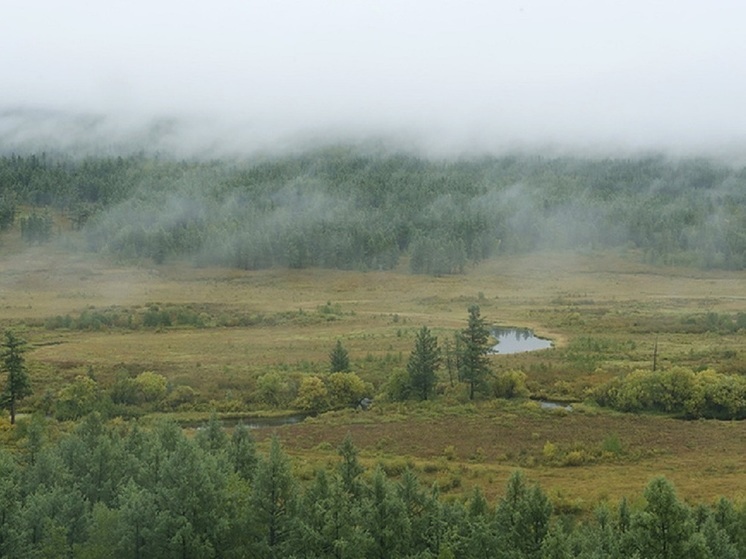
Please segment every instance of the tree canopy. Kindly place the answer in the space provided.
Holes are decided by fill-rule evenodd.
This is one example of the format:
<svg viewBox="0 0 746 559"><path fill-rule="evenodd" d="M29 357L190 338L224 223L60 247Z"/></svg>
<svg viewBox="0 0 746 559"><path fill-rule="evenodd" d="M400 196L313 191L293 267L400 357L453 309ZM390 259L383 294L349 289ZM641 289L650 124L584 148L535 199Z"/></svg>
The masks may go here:
<svg viewBox="0 0 746 559"><path fill-rule="evenodd" d="M580 559L637 557L731 559L746 555L746 507L723 498L713 505L692 507L679 498L671 482L661 477L651 479L642 496L599 505L592 513L572 518L554 507L551 498L521 470L511 473L495 503L490 503L477 486L465 499L441 498L437 485L428 491L413 469L390 475L380 464L370 469L362 465L350 435L339 444L339 456L313 472L295 468L276 437L271 439L265 452L257 453L251 433L239 426L230 438L214 416L196 438L187 436L175 423L161 421L144 428L135 423L108 425L96 414L90 414L66 434L46 435L47 419L33 418L16 453L0 448L0 556L15 559L30 557L116 558L293 557L328 559L398 557L414 559L439 557L529 559L576 557Z"/></svg>
<svg viewBox="0 0 746 559"><path fill-rule="evenodd" d="M64 229L52 226L49 208L61 212L70 229L83 232L88 249L128 258L150 258L159 263L171 258L192 258L196 264L216 264L252 269L282 266L293 268L391 269L406 255L413 273L446 274L463 272L469 264L495 255L547 249L576 249L622 247L637 249L644 260L670 265L694 265L709 268L743 269L746 265L746 169L706 159L653 157L599 159L513 155L442 160L387 151L334 146L289 155L234 161L182 161L148 155L75 158L65 154L0 155L0 230L18 220L24 224L24 237L30 242L43 242Z"/></svg>

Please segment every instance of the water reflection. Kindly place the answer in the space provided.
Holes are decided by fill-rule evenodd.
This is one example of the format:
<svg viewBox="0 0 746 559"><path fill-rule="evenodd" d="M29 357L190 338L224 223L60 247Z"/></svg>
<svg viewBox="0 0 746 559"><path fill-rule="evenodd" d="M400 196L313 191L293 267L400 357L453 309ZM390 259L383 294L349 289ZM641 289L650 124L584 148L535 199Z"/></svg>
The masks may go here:
<svg viewBox="0 0 746 559"><path fill-rule="evenodd" d="M492 333L498 342L492 349L492 353L503 354L509 354L525 352L551 348L553 343L549 340L539 338L534 335L533 331L527 328L495 328Z"/></svg>

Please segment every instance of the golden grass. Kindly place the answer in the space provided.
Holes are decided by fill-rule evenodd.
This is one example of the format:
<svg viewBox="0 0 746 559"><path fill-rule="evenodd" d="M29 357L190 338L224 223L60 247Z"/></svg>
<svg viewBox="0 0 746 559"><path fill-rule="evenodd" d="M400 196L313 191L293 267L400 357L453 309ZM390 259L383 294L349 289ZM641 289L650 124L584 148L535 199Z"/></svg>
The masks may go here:
<svg viewBox="0 0 746 559"><path fill-rule="evenodd" d="M411 464L423 481L445 483L457 476L460 484L445 494L465 495L477 483L493 499L502 493L507 479L517 468L523 469L529 479L540 483L558 505L587 510L603 499L615 504L623 497L636 500L652 477L663 474L674 482L681 496L691 502L711 502L721 495L740 501L746 500L746 431L742 422L686 421L663 417L578 410L571 413L560 413L517 406L501 407L487 403L466 414L411 410L407 413L361 412L328 418L322 417L299 424L255 432L262 441L275 432L293 455L322 464L335 461L337 447L348 433L360 451L363 462L369 464ZM574 466L547 463L541 451L548 441L565 450L581 448L595 453L611 435L618 437L622 452L618 455L608 455Z"/></svg>

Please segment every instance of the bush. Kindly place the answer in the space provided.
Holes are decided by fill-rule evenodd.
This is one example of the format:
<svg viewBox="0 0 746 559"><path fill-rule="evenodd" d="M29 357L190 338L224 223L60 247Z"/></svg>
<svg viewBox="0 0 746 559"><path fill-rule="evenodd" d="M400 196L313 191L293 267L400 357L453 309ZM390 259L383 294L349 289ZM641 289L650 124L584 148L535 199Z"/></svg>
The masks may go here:
<svg viewBox="0 0 746 559"><path fill-rule="evenodd" d="M746 378L738 376L724 375L708 369L697 373L682 367L675 367L667 371L655 372L643 370L637 370L624 377L614 379L594 391L592 397L600 405L614 408L623 411L659 411L679 414L694 418L746 419Z"/></svg>
<svg viewBox="0 0 746 559"><path fill-rule="evenodd" d="M527 398L530 394L526 384L527 375L522 371L516 370L500 371L492 382L492 392L495 397L508 399L517 398Z"/></svg>
<svg viewBox="0 0 746 559"><path fill-rule="evenodd" d="M328 391L326 386L321 378L315 375L303 377L298 390L298 395L293 404L296 408L307 411L322 411L328 409L329 405Z"/></svg>
<svg viewBox="0 0 746 559"><path fill-rule="evenodd" d="M363 381L357 374L348 372L336 372L331 374L327 378L326 383L329 399L329 405L333 408L352 406L357 406L362 399L366 397L371 397L373 393L373 388L371 384Z"/></svg>
<svg viewBox="0 0 746 559"><path fill-rule="evenodd" d="M144 371L134 378L128 377L119 378L111 388L110 395L113 402L118 404L133 405L137 405L148 403L159 402L165 398L168 389L167 379L163 376L150 371Z"/></svg>
<svg viewBox="0 0 746 559"><path fill-rule="evenodd" d="M174 388L167 396L163 403L169 408L174 409L184 408L192 405L196 401L198 394L194 389L186 385L179 385Z"/></svg>
<svg viewBox="0 0 746 559"><path fill-rule="evenodd" d="M55 415L60 420L76 420L92 412L95 408L99 400L98 395L98 385L94 380L87 376L80 375L75 378L73 382L64 387L59 391L55 407Z"/></svg>

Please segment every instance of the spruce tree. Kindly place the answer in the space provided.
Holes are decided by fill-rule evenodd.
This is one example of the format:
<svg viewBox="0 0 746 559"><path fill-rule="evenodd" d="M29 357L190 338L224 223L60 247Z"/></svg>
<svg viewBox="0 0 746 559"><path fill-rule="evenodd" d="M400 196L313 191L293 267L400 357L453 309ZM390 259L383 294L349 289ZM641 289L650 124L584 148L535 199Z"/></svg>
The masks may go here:
<svg viewBox="0 0 746 559"><path fill-rule="evenodd" d="M482 387L490 373L489 361L487 356L491 350L490 333L485 321L481 316L479 306L473 305L468 309L469 317L467 326L461 333L458 360L458 368L460 379L469 385L469 399L474 399L476 391Z"/></svg>
<svg viewBox="0 0 746 559"><path fill-rule="evenodd" d="M338 471L341 478L343 489L347 492L356 496L361 493L361 486L358 478L365 471L358 459L358 452L353 442L349 432L338 449L338 453L341 457L341 461L338 466Z"/></svg>
<svg viewBox="0 0 746 559"><path fill-rule="evenodd" d="M0 356L2 367L8 376L6 384L0 397L0 401L3 407L8 407L10 414L11 424L15 424L17 402L25 397L30 396L32 392L23 354L25 350L25 341L18 338L8 329L5 333L5 346Z"/></svg>
<svg viewBox="0 0 746 559"><path fill-rule="evenodd" d="M330 372L334 373L337 372L347 372L350 370L350 366L348 352L343 346L340 340L338 340L334 348L330 353Z"/></svg>
<svg viewBox="0 0 746 559"><path fill-rule="evenodd" d="M416 394L423 400L427 400L437 380L437 370L440 364L440 351L437 344L437 338L431 334L430 330L424 325L418 332L415 340L415 344L407 365L407 370L411 387Z"/></svg>
<svg viewBox="0 0 746 559"><path fill-rule="evenodd" d="M276 558L287 557L286 549L293 521L297 491L289 459L282 449L278 438L274 435L270 444L269 455L259 461L253 481L252 492L250 500L251 518L251 527L255 532L256 550L258 556Z"/></svg>

